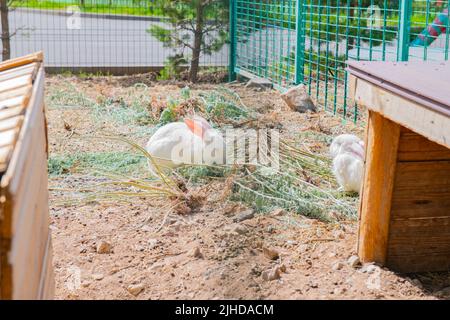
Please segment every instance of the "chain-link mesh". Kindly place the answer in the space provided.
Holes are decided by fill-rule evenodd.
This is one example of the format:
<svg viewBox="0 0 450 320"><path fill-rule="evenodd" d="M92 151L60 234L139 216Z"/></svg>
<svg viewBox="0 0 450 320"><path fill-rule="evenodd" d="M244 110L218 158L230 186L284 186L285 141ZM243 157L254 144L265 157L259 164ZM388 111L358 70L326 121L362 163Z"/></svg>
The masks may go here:
<svg viewBox="0 0 450 320"><path fill-rule="evenodd" d="M0 44L2 51L8 46L12 58L38 51L43 49L47 67L61 67L68 70L83 68L99 69L108 71L114 67L124 73L135 70L147 71L151 67L159 68L163 66L168 57L179 52L177 48L173 49L166 46L149 32L152 26L172 27L157 4L157 0L8 0L8 36L3 35L4 39ZM228 66L229 60L228 46L224 45L219 51L209 54L203 53L200 58L200 66ZM189 50L185 50L185 54L189 58Z"/></svg>
<svg viewBox="0 0 450 320"><path fill-rule="evenodd" d="M232 69L244 75L254 75L269 79L282 88L286 88L298 83L306 83L310 94L323 109L357 120L358 112L356 106L349 104L347 75L345 71L345 61L350 60L381 61L422 60L448 61L449 31L449 0L444 0L305 0L235 0L237 4L235 8L236 38L236 66Z"/></svg>
<svg viewBox="0 0 450 320"><path fill-rule="evenodd" d="M258 76L269 79L275 83L286 85L294 81L295 73L295 60L293 54L296 43L295 21L296 11L296 1L292 0L282 1L236 0L237 48L236 46L237 68L242 72L249 72Z"/></svg>

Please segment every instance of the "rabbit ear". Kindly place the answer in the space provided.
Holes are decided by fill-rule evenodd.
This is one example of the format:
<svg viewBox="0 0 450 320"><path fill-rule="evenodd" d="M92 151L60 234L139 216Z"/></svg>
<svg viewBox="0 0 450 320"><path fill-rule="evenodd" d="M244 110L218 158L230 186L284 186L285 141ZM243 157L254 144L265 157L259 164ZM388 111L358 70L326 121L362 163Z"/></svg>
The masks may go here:
<svg viewBox="0 0 450 320"><path fill-rule="evenodd" d="M194 134L198 136L203 139L205 133L207 129L201 121L195 120L189 118L185 118L184 121L187 126L191 131Z"/></svg>
<svg viewBox="0 0 450 320"><path fill-rule="evenodd" d="M351 150L363 160L364 158L364 152L365 154L364 146L359 143L357 144L352 144L350 148L351 148Z"/></svg>
<svg viewBox="0 0 450 320"><path fill-rule="evenodd" d="M194 115L193 120L201 123L203 128L206 130L207 129L211 129L211 126L208 121L204 118L198 115Z"/></svg>

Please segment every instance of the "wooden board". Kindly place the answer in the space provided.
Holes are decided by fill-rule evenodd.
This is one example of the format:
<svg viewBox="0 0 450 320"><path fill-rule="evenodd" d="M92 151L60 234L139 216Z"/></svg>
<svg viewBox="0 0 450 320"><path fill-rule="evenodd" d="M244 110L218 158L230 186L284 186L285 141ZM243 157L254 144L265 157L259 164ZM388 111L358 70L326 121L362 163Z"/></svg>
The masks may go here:
<svg viewBox="0 0 450 320"><path fill-rule="evenodd" d="M424 162L399 162L397 165L397 172L395 177L394 196L392 200L392 213L395 218L420 218L441 217L450 216L450 161L426 161Z"/></svg>
<svg viewBox="0 0 450 320"><path fill-rule="evenodd" d="M43 97L44 91L44 72L42 67L31 75L26 75L31 69L18 60L0 64L0 134L4 145L0 147L0 170L3 162L6 169L0 176L0 299L52 299L54 292L54 279L52 261L51 235L49 231L47 165L47 132ZM40 55L26 58L36 65Z"/></svg>
<svg viewBox="0 0 450 320"><path fill-rule="evenodd" d="M450 149L450 117L441 113L425 108L417 103L397 95L382 88L376 86L362 79L353 79L350 81L354 83L353 93L354 99L357 104L377 113L424 137L445 147Z"/></svg>
<svg viewBox="0 0 450 320"><path fill-rule="evenodd" d="M366 162L363 191L361 195L358 253L363 262L377 262L400 272L446 271L450 269L450 89L450 64L446 63L428 64L424 63L412 64L365 63L354 62L350 64L350 94L358 105L366 107L369 111L369 120L366 136L367 141Z"/></svg>
<svg viewBox="0 0 450 320"><path fill-rule="evenodd" d="M25 116L19 115L16 116L7 118L0 121L0 132L7 131L14 129L20 126Z"/></svg>
<svg viewBox="0 0 450 320"><path fill-rule="evenodd" d="M28 95L23 96L19 96L9 99L0 101L0 110L2 110L6 109L10 107L19 106L23 106L28 105L29 99L31 95L31 90Z"/></svg>
<svg viewBox="0 0 450 320"><path fill-rule="evenodd" d="M32 76L31 74L27 74L25 75L11 79L7 81L0 82L0 93L6 92L12 90L23 87L30 86L32 85Z"/></svg>
<svg viewBox="0 0 450 320"><path fill-rule="evenodd" d="M13 118L13 125L6 125L5 121L1 122L3 127L0 131L0 147L2 150L2 155L4 155L0 157L0 178L6 170L10 160L12 152L14 148L14 145L20 132L20 126L23 121L24 117L22 114L21 116L17 116ZM0 233L1 236L1 230Z"/></svg>
<svg viewBox="0 0 450 320"><path fill-rule="evenodd" d="M398 153L398 160L403 162L410 161L433 161L450 160L450 149L436 143L432 143L431 141L424 137L415 133L412 131L403 127L401 131L400 143Z"/></svg>
<svg viewBox="0 0 450 320"><path fill-rule="evenodd" d="M48 203L48 197L43 195L42 192L35 191L33 196L28 197L25 202L20 203L21 208L17 207L15 215L20 215L21 221L20 228L16 228L11 245L11 250L8 262L14 266L13 281L14 286L13 299L36 299L38 296L44 258L49 230ZM47 173L46 171L39 176L37 173L32 179L39 188L38 190L46 190L47 186ZM30 212L33 213L30 217ZM33 272L28 271L33 269Z"/></svg>
<svg viewBox="0 0 450 320"><path fill-rule="evenodd" d="M0 101L2 100L6 100L14 98L21 98L21 97L29 95L32 89L32 87L31 85L27 85L25 86L19 87L8 91L2 92L0 92Z"/></svg>
<svg viewBox="0 0 450 320"><path fill-rule="evenodd" d="M19 106L13 106L8 108L0 109L0 121L23 114L25 110L24 106L17 105Z"/></svg>
<svg viewBox="0 0 450 320"><path fill-rule="evenodd" d="M33 64L28 64L17 68L4 71L0 73L0 82L2 82L22 76L27 75L31 75L33 81L35 77L39 68L39 64L37 63L31 63Z"/></svg>
<svg viewBox="0 0 450 320"><path fill-rule="evenodd" d="M437 112L450 117L450 85L450 62L414 61L416 62L394 62L374 61L370 62L360 61L349 61L347 70L353 75L368 82L377 87L392 93L396 96L406 99L431 111Z"/></svg>
<svg viewBox="0 0 450 320"><path fill-rule="evenodd" d="M50 300L54 298L55 283L54 274L53 264L52 243L52 239L50 233L49 235L46 247L43 264L39 289L39 294L38 298L41 300Z"/></svg>
<svg viewBox="0 0 450 320"><path fill-rule="evenodd" d="M0 147L0 164L4 164L8 162L6 161L9 160L9 157L13 149L8 146L2 146L4 147Z"/></svg>
<svg viewBox="0 0 450 320"><path fill-rule="evenodd" d="M411 131L403 128L400 140L399 155L393 192L387 261L387 265L400 272L442 271L450 269L450 150L430 141Z"/></svg>
<svg viewBox="0 0 450 320"><path fill-rule="evenodd" d="M3 131L0 132L0 147L7 146L11 146L15 141L18 134L20 130L20 128L14 128L12 129L11 129Z"/></svg>
<svg viewBox="0 0 450 320"><path fill-rule="evenodd" d="M39 63L43 62L43 54L42 52L38 52L29 55L13 59L8 60L0 63L0 72L7 70L12 69L26 65L38 62Z"/></svg>
<svg viewBox="0 0 450 320"><path fill-rule="evenodd" d="M375 261L381 264L385 264L388 242L391 201L394 183L393 178L395 174L397 161L397 152L400 134L400 126L374 112L369 112L368 128L366 142L367 150L371 150L366 155L366 159L364 179L364 188L361 195L358 254L363 262Z"/></svg>

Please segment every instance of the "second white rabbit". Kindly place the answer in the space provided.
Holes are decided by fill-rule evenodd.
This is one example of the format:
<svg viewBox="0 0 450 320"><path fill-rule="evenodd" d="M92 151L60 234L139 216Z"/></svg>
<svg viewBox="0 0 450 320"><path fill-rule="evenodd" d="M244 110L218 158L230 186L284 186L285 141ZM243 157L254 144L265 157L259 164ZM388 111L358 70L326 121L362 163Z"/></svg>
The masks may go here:
<svg viewBox="0 0 450 320"><path fill-rule="evenodd" d="M330 152L333 158L333 172L342 191L351 192L360 192L364 171L364 142L356 136L347 134L336 137L330 147Z"/></svg>

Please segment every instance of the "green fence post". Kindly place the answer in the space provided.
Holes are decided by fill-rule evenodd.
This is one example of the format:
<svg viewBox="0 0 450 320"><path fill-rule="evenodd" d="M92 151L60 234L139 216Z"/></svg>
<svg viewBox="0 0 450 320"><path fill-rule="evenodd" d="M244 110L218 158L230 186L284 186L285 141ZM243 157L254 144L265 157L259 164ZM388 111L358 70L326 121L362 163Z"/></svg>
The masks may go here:
<svg viewBox="0 0 450 320"><path fill-rule="evenodd" d="M304 30L302 25L303 21L303 0L297 0L295 12L296 17L295 18L295 51L295 84L303 83L304 79L304 68L305 56L304 47L305 47L303 42L305 38L303 35Z"/></svg>
<svg viewBox="0 0 450 320"><path fill-rule="evenodd" d="M229 81L231 82L236 80L236 74L235 70L236 66L236 45L237 41L236 26L236 18L237 14L236 9L237 9L236 2L238 0L230 0L229 9L229 14L230 18L229 27L230 36L229 65Z"/></svg>
<svg viewBox="0 0 450 320"><path fill-rule="evenodd" d="M410 34L411 26L412 4L412 0L401 0L400 13L401 19L400 17L399 36L398 53L398 57L400 61L408 61L409 59Z"/></svg>
<svg viewBox="0 0 450 320"><path fill-rule="evenodd" d="M295 64L295 84L303 83L304 79L304 45L303 40L304 42L303 32L304 30L302 25L303 21L303 0L296 0L296 41Z"/></svg>

